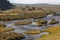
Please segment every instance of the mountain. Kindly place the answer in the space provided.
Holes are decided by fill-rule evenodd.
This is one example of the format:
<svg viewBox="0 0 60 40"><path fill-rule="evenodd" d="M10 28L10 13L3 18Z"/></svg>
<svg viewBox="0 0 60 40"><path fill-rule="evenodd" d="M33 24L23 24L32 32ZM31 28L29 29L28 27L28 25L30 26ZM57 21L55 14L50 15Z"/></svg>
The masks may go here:
<svg viewBox="0 0 60 40"><path fill-rule="evenodd" d="M60 6L60 5L50 4L43 3L31 4L22 4L12 3L13 5L18 6Z"/></svg>
<svg viewBox="0 0 60 40"><path fill-rule="evenodd" d="M8 1L6 0L0 0L0 10L6 10L12 8L13 5Z"/></svg>

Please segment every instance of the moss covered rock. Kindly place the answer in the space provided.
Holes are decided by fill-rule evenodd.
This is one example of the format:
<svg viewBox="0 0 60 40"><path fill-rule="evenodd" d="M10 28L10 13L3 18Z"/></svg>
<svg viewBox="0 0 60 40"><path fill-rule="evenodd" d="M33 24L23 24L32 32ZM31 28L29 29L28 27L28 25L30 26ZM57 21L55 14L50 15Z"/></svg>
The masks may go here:
<svg viewBox="0 0 60 40"><path fill-rule="evenodd" d="M49 24L56 24L60 22L54 19L52 19Z"/></svg>
<svg viewBox="0 0 60 40"><path fill-rule="evenodd" d="M45 20L39 20L37 21L36 22L36 23L38 27L42 26L46 26L47 25L47 21Z"/></svg>

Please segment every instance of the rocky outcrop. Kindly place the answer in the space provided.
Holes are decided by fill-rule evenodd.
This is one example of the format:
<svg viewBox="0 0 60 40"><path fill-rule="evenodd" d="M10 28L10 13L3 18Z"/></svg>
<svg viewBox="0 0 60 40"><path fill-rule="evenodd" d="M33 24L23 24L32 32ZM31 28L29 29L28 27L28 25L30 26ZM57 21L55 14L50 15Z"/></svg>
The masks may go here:
<svg viewBox="0 0 60 40"><path fill-rule="evenodd" d="M6 10L12 8L13 5L8 1L6 0L0 0L0 10Z"/></svg>

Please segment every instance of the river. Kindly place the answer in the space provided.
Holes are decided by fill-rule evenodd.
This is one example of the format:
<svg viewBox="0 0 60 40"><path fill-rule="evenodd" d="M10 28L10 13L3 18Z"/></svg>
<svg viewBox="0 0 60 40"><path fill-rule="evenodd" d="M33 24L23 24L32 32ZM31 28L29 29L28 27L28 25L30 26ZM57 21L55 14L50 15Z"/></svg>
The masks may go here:
<svg viewBox="0 0 60 40"><path fill-rule="evenodd" d="M19 26L14 26L14 24L15 22L24 21L24 20L15 20L15 21L0 22L0 23L5 23L7 25L7 28L14 28L15 30L11 32L22 33L23 34L23 32L29 31L28 30L35 30L36 29L36 30L42 30L45 29L50 26L60 25L60 17L59 16L47 16L43 18L40 18L48 21L47 26L37 27L36 23L33 22L37 20L40 20L40 19L25 19L25 20L29 20L32 21L33 23L28 25L19 25ZM48 24L51 21L51 19L53 19L53 18L59 21L59 24L50 25L50 24ZM41 35L45 33L46 34L46 32L43 32L44 33L38 34L38 35L34 35L32 36L30 35L29 37L31 39L31 38L37 38L40 37ZM29 40L27 38L23 40ZM29 35L26 35L26 37ZM31 36L31 37L30 36ZM35 39L34 40L35 40Z"/></svg>

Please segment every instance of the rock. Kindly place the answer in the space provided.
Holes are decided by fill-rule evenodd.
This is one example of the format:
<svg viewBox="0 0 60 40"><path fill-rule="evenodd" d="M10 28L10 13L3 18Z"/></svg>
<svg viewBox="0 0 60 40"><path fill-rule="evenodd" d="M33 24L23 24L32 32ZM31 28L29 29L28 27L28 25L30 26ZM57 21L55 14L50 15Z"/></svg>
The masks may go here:
<svg viewBox="0 0 60 40"><path fill-rule="evenodd" d="M60 22L54 19L52 19L49 24L55 24Z"/></svg>
<svg viewBox="0 0 60 40"><path fill-rule="evenodd" d="M10 3L8 2L10 1L4 0L0 0L0 10L6 10L12 8L13 5Z"/></svg>

